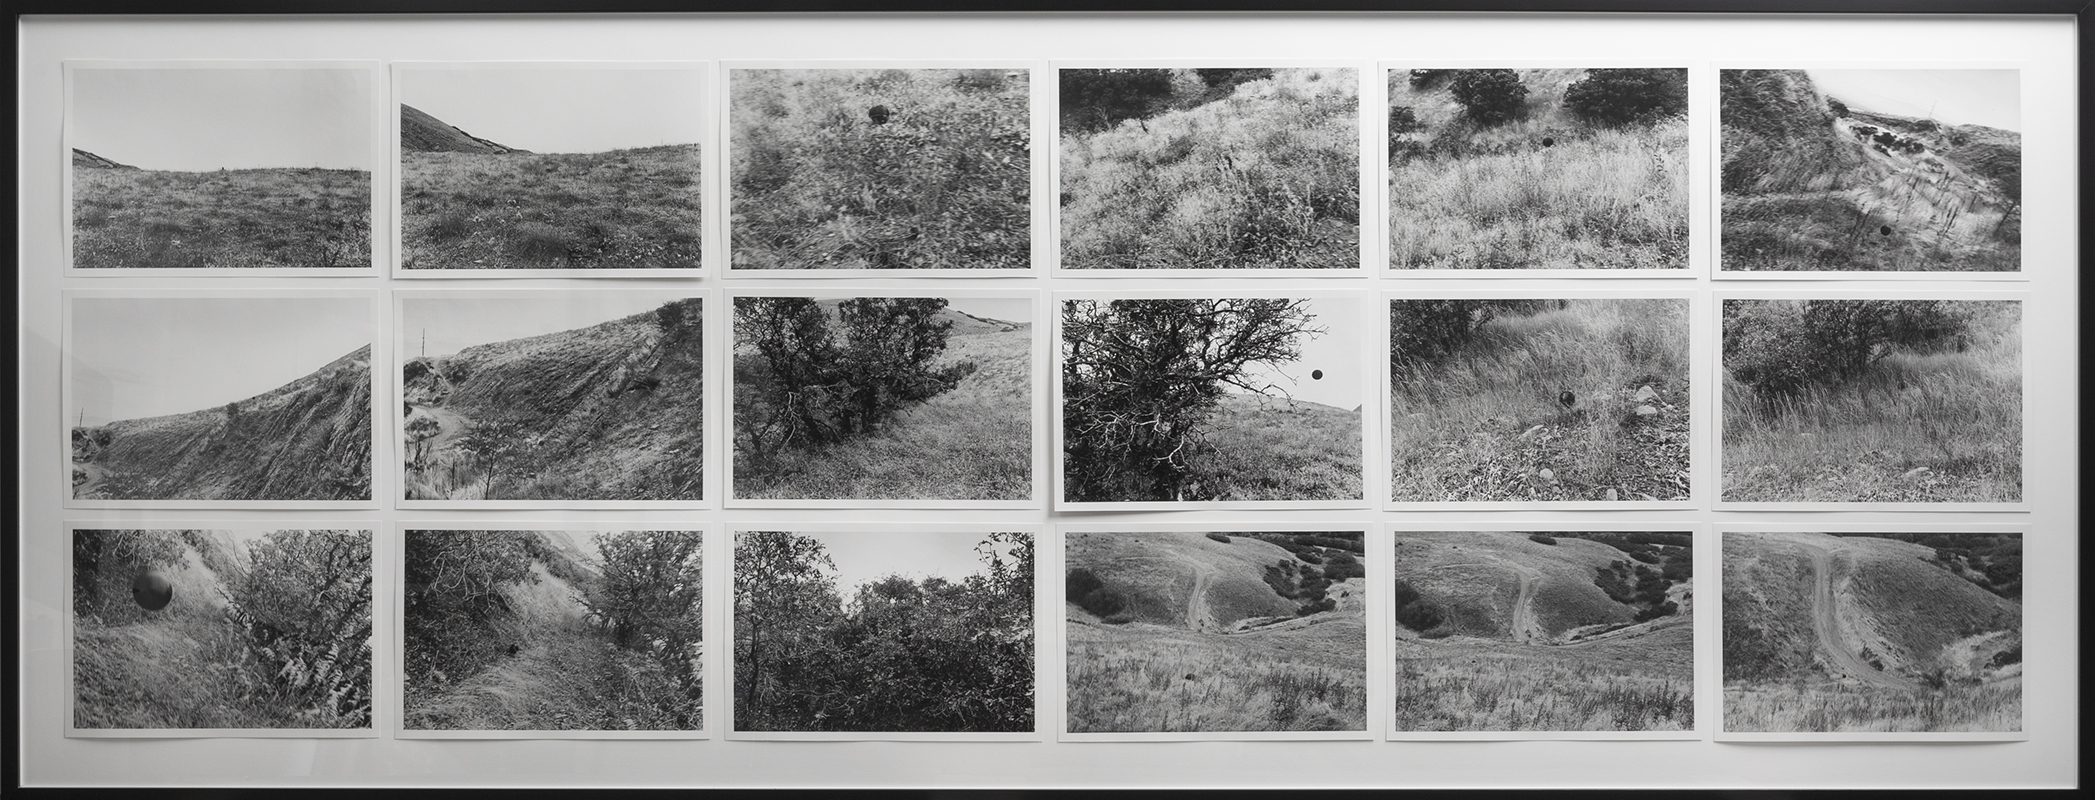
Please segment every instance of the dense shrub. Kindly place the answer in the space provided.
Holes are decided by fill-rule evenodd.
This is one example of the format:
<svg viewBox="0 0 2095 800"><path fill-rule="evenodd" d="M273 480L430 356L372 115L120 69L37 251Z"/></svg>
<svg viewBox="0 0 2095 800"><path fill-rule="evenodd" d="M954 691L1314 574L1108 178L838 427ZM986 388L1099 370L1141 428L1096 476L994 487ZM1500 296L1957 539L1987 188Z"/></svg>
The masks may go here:
<svg viewBox="0 0 2095 800"><path fill-rule="evenodd" d="M1686 114L1687 105L1687 78L1685 69L1630 68L1626 69L1591 69L1584 78L1568 86L1564 96L1564 106L1575 115L1593 124L1608 126L1619 126Z"/></svg>
<svg viewBox="0 0 2095 800"><path fill-rule="evenodd" d="M1108 129L1127 119L1140 119L1156 113L1167 106L1174 89L1171 71L1167 69L1061 69L1059 73L1059 101L1061 129L1064 134L1096 132Z"/></svg>
<svg viewBox="0 0 2095 800"><path fill-rule="evenodd" d="M1208 532L1204 536L1211 540L1226 544L1232 541L1231 537L1224 533L1212 532Z"/></svg>
<svg viewBox="0 0 2095 800"><path fill-rule="evenodd" d="M975 368L971 362L933 369L932 363L944 352L952 322L940 317L948 302L942 298L854 298L837 304L837 328L832 330L829 313L814 299L802 297L740 297L735 300L736 344L752 347L762 369L751 372L747 385L755 401L751 422L736 426L746 440L737 442L753 456L767 455L779 448L827 445L871 431L896 413L950 389Z"/></svg>
<svg viewBox="0 0 2095 800"><path fill-rule="evenodd" d="M1393 595L1395 603L1395 619L1411 631L1425 634L1441 625L1446 620L1446 611L1437 603L1424 597L1416 588L1401 580L1393 582Z"/></svg>
<svg viewBox="0 0 2095 800"><path fill-rule="evenodd" d="M1065 598L1094 615L1111 622L1113 618L1127 610L1126 597L1118 591L1109 587L1091 571L1081 567L1070 570L1066 575L1065 588Z"/></svg>
<svg viewBox="0 0 2095 800"><path fill-rule="evenodd" d="M1393 379L1401 380L1410 377L1427 367L1438 363L1459 348L1489 316L1485 301L1472 299L1415 299L1411 300L1391 300L1390 305L1389 355Z"/></svg>
<svg viewBox="0 0 2095 800"><path fill-rule="evenodd" d="M1449 83L1451 95L1463 108L1466 116L1480 125L1491 126L1502 124L1525 116L1527 90L1516 72L1510 69L1476 69L1459 71Z"/></svg>
<svg viewBox="0 0 2095 800"><path fill-rule="evenodd" d="M1527 538L1537 543L1554 546L1559 542L1556 538L1547 535L1539 534L1532 534Z"/></svg>
<svg viewBox="0 0 2095 800"><path fill-rule="evenodd" d="M497 630L517 617L502 592L508 584L537 583L525 538L535 533L499 530L407 530L403 571L403 670L411 683L438 671L462 676L493 660L500 646Z"/></svg>
<svg viewBox="0 0 2095 800"><path fill-rule="evenodd" d="M132 619L144 613L134 602L129 588L134 577L149 569L169 567L181 563L183 550L176 533L172 531L83 529L74 530L72 555L73 607L76 617L97 617L110 622Z"/></svg>
<svg viewBox="0 0 2095 800"><path fill-rule="evenodd" d="M1790 398L1808 388L1838 385L1861 375L1872 363L1895 351L1926 352L1968 346L1967 321L1954 310L1950 301L1821 299L1801 301L1726 300L1724 311L1724 366L1733 378L1749 386L1764 399Z"/></svg>

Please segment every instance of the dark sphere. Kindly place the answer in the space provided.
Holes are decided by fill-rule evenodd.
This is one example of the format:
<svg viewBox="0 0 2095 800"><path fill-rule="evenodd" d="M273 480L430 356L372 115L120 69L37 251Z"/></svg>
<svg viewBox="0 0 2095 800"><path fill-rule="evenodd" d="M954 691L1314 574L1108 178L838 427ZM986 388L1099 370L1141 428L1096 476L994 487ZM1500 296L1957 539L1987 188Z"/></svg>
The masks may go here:
<svg viewBox="0 0 2095 800"><path fill-rule="evenodd" d="M1880 234L1884 236L1888 236L1892 234L1892 230L1890 226L1886 225L1887 226L1880 226Z"/></svg>
<svg viewBox="0 0 2095 800"><path fill-rule="evenodd" d="M885 105L874 105L868 109L867 113L869 119L873 124L878 125L885 124L891 117L891 112Z"/></svg>
<svg viewBox="0 0 2095 800"><path fill-rule="evenodd" d="M1553 146L1554 142L1553 137L1544 137L1541 141L1542 146L1546 148Z"/></svg>
<svg viewBox="0 0 2095 800"><path fill-rule="evenodd" d="M1560 393L1558 397L1558 401L1564 408L1570 408L1574 406L1576 402L1576 396L1571 392L1567 390Z"/></svg>
<svg viewBox="0 0 2095 800"><path fill-rule="evenodd" d="M171 602L173 594L173 586L166 576L157 571L147 571L135 576L131 585L134 600L143 608L156 611L164 608Z"/></svg>
<svg viewBox="0 0 2095 800"><path fill-rule="evenodd" d="M1321 380L1323 376L1323 370L1312 370L1311 376L1313 380Z"/></svg>

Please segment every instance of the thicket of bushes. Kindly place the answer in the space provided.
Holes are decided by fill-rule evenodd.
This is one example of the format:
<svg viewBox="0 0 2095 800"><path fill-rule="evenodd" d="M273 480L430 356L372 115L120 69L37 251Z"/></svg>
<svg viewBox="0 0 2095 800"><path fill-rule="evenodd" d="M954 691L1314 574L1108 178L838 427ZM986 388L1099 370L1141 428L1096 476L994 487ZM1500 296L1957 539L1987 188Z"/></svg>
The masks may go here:
<svg viewBox="0 0 2095 800"><path fill-rule="evenodd" d="M1687 109L1687 75L1685 69L1661 69L1641 68L1619 69L1598 68L1588 70L1585 77L1567 87L1564 97L1565 107L1580 118L1592 124L1612 127L1651 121L1685 114Z"/></svg>
<svg viewBox="0 0 2095 800"><path fill-rule="evenodd" d="M1725 300L1723 324L1723 363L1731 377L1752 388L1762 399L1770 401L1792 397L1810 388L1835 386L1861 376L1874 362L1894 352L1932 352L1969 347L1968 320L1953 301L1817 299L1791 303L1754 300Z"/></svg>
<svg viewBox="0 0 2095 800"><path fill-rule="evenodd" d="M1389 349L1392 378L1399 380L1414 376L1426 369L1443 361L1472 339L1476 332L1501 313L1527 315L1553 308L1565 308L1565 301L1526 299L1412 299L1390 301Z"/></svg>
<svg viewBox="0 0 2095 800"><path fill-rule="evenodd" d="M535 584L538 580L530 568L534 560L526 540L530 532L497 530L418 530L406 532L403 568L403 674L409 684L423 684L439 673L461 679L497 661L514 641L500 633L504 627L517 617L502 589L511 584Z"/></svg>
<svg viewBox="0 0 2095 800"><path fill-rule="evenodd" d="M1079 567L1068 571L1065 581L1065 598L1109 624L1123 624L1132 620L1131 614L1127 613L1126 597L1119 591L1108 586L1089 569Z"/></svg>
<svg viewBox="0 0 2095 800"><path fill-rule="evenodd" d="M1438 638L1447 634L1435 630L1447 619L1446 609L1436 602L1423 596L1416 588L1402 580L1395 580L1393 587L1396 621L1407 628L1428 638Z"/></svg>
<svg viewBox="0 0 2095 800"><path fill-rule="evenodd" d="M1931 563L2005 599L2020 600L2022 588L2022 539L2019 534L1971 532L1941 533L1835 533L1831 535L1892 539L1927 546L1935 552Z"/></svg>
<svg viewBox="0 0 2095 800"><path fill-rule="evenodd" d="M1463 108L1466 117L1480 125L1491 126L1502 124L1525 116L1528 91L1516 71L1509 69L1466 69L1456 71L1448 83L1450 94Z"/></svg>
<svg viewBox="0 0 2095 800"><path fill-rule="evenodd" d="M970 361L935 369L931 364L945 351L952 321L940 318L949 301L942 298L854 298L837 303L835 319L816 299L801 297L739 297L735 299L736 345L754 349L754 359L736 359L737 448L755 460L784 448L819 447L871 432L897 413L948 390L976 368Z"/></svg>

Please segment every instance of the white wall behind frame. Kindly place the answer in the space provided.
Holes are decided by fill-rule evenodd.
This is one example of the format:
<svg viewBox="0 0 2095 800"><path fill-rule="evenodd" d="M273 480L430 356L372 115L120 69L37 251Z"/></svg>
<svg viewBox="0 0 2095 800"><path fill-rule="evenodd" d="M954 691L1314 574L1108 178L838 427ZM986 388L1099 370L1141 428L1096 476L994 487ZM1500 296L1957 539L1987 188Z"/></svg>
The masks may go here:
<svg viewBox="0 0 2095 800"><path fill-rule="evenodd" d="M2077 475L2077 328L2074 23L2070 17L1491 16L1334 14L1294 18L1269 15L765 16L326 18L32 18L18 22L22 453L24 638L23 779L28 785L835 786L1085 786L1896 787L2069 786L2077 783ZM137 519L138 511L60 512L61 476L38 466L60 462L57 291L62 287L174 288L186 282L166 277L60 279L60 63L67 59L683 60L905 58L1028 59L1228 58L1238 54L1267 58L1592 60L1597 57L1688 60L1702 82L1711 62L1942 58L2020 62L2024 70L2027 326L2026 376L2030 438L2027 515L1961 514L1956 521L2029 524L2029 742L1984 745L1785 747L1688 742L1324 743L1215 742L1186 745L1075 743L814 743L618 741L511 742L239 740L80 741L61 738L64 548L62 518ZM1788 513L1685 511L1593 516L1604 522L1799 522L1818 517ZM1608 290L1690 290L1705 299L1724 282L1700 279L1613 279ZM1025 284L1043 290L1168 288L1167 280L1111 283L1060 277ZM1048 512L951 511L941 521L1049 522ZM300 288L388 288L386 278L304 278ZM1378 512L1287 512L1289 522L1392 519ZM1216 522L1281 518L1252 512L1192 512L1169 521ZM1937 514L1845 513L1841 521L1936 522ZM1258 289L1342 288L1325 279L1262 279ZM1566 518L1565 512L1506 512L1489 518L1510 525ZM336 517L373 524L435 513L333 512ZM702 517L733 522L784 519L783 512L750 509ZM921 284L870 280L858 285L1010 288L936 277ZM220 278L214 287L282 287L281 279ZM228 511L161 511L155 519L224 519ZM1711 248L1713 212L1694 221L1698 247ZM619 288L722 285L638 278ZM1404 515L1405 521L1476 519L1460 511ZM1361 279L1361 290L1402 289L1402 280ZM1538 293L1591 287L1550 281ZM905 521L912 516L859 512L861 518ZM503 287L576 285L526 279ZM670 518L634 511L620 523ZM1362 235L1381 241L1371 213ZM777 285L738 280L738 290ZM1051 708L1042 727L1061 724Z"/></svg>

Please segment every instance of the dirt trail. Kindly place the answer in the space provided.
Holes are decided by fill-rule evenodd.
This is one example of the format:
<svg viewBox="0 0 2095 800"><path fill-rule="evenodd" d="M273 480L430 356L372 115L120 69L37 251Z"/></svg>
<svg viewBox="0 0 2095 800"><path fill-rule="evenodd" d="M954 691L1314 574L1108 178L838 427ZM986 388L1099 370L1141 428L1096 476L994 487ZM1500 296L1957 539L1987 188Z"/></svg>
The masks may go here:
<svg viewBox="0 0 2095 800"><path fill-rule="evenodd" d="M1833 576L1837 558L1846 554L1846 548L1801 538L1794 540L1809 550L1813 575L1812 606L1812 625L1821 649L1837 669L1867 683L1898 690L1918 690L1917 686L1872 666L1859 656L1857 647L1851 646L1839 630L1839 611Z"/></svg>
<svg viewBox="0 0 2095 800"><path fill-rule="evenodd" d="M1185 620L1187 627L1195 631L1210 632L1216 628L1209 616L1207 594L1213 582L1213 570L1205 564L1194 562L1192 566L1194 571L1194 583L1190 591L1186 607Z"/></svg>
<svg viewBox="0 0 2095 800"><path fill-rule="evenodd" d="M1509 632L1517 641L1532 643L1548 641L1548 637L1534 614L1533 597L1541 576L1537 571L1522 565L1508 563L1519 576L1519 591L1512 611Z"/></svg>

